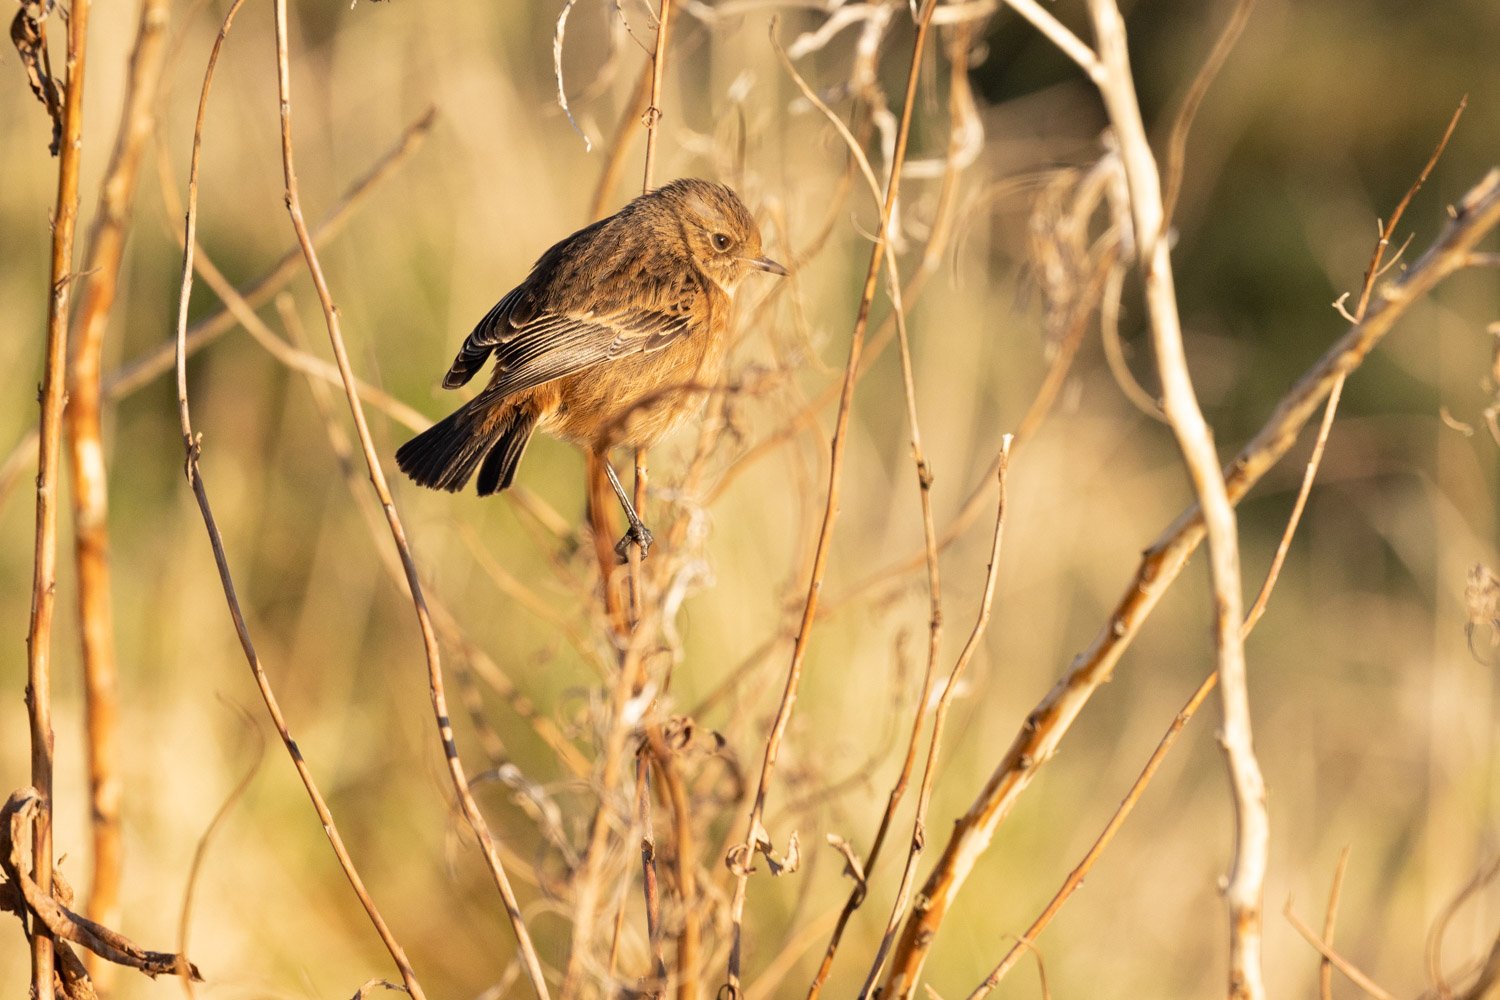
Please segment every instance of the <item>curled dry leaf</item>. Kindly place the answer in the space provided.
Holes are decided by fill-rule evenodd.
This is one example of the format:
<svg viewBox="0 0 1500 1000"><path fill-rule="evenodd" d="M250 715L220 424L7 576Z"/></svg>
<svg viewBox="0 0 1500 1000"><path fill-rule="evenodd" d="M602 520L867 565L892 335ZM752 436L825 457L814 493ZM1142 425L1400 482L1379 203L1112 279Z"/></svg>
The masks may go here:
<svg viewBox="0 0 1500 1000"><path fill-rule="evenodd" d="M194 981L202 981L198 970L175 954L145 950L118 933L73 912L51 895L44 895L28 874L29 866L23 856L36 813L41 807L41 798L34 788L25 788L13 793L0 811L0 868L9 884L18 889L26 910L59 941L70 941L88 949L109 961L138 969L151 977L164 974L176 974L184 965ZM65 984L70 980L69 968L72 964L61 949L58 953ZM70 996L82 994L70 987L66 990ZM93 995L91 986L86 995Z"/></svg>
<svg viewBox="0 0 1500 1000"><path fill-rule="evenodd" d="M866 877L863 865L858 856L849 842L837 834L829 833L826 837L828 843L836 849L845 859L846 863L845 872L858 883L862 889L866 884Z"/></svg>
<svg viewBox="0 0 1500 1000"><path fill-rule="evenodd" d="M45 107L54 126L48 151L55 157L60 153L65 85L52 75L45 29L46 18L51 9L50 4L36 0L23 0L11 24L11 39L20 57L32 92Z"/></svg>
<svg viewBox="0 0 1500 1000"><path fill-rule="evenodd" d="M756 870L753 865L749 863L748 852L744 844L736 844L725 854L725 864L729 871L737 877L747 877Z"/></svg>
<svg viewBox="0 0 1500 1000"><path fill-rule="evenodd" d="M800 868L800 842L797 834L794 830L789 837L785 856L777 852L764 826L757 820L754 825L750 839L754 852L763 855L773 876L793 873ZM745 844L737 844L725 854L725 866L738 877L747 877L756 870Z"/></svg>
<svg viewBox="0 0 1500 1000"><path fill-rule="evenodd" d="M759 849L766 859L772 875L777 876L793 873L800 868L800 842L797 834L794 830L790 835L785 856L779 855L768 841L764 841L759 844Z"/></svg>

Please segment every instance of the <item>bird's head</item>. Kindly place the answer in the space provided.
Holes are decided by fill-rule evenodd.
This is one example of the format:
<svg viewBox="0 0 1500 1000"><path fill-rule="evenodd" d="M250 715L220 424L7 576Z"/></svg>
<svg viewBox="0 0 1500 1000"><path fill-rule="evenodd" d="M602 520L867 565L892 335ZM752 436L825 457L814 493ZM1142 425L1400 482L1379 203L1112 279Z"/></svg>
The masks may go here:
<svg viewBox="0 0 1500 1000"><path fill-rule="evenodd" d="M760 230L754 218L733 190L725 185L697 179L680 179L653 192L653 196L672 209L681 226L688 253L696 266L728 294L732 294L742 279L754 269L783 276L788 273L787 268L763 255Z"/></svg>

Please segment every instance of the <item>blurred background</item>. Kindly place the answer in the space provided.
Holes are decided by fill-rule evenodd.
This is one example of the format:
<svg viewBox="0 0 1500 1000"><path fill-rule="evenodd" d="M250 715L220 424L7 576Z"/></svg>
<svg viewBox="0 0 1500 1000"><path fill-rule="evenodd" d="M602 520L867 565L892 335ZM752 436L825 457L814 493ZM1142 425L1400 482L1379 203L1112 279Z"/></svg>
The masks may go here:
<svg viewBox="0 0 1500 1000"><path fill-rule="evenodd" d="M1496 654L1487 625L1466 636L1465 586L1473 565L1496 566L1497 441L1485 429L1500 287L1492 270L1457 275L1417 306L1349 382L1318 484L1265 619L1248 643L1255 740L1271 795L1265 968L1275 996L1314 995L1318 958L1280 914L1285 901L1318 926L1340 850L1349 847L1338 948L1397 996L1426 989L1428 929L1500 848ZM878 211L830 125L803 100L771 48L774 31L814 89L847 118L861 26L820 36L839 4L682 2L668 53L656 175L729 180L760 217L769 255L797 266L789 280L751 279L739 298L743 335L708 439L686 429L652 453L652 527L680 526L676 544L652 552L649 598L670 609L655 670L672 672L662 707L725 741L689 752L704 882L723 884L722 845L744 833L734 776L752 783L782 684L823 503L834 407L786 435L787 421L840 379ZM640 190L643 139L630 104L655 28L641 2L573 4L560 60L576 131L558 106L552 46L562 2L447 5L292 4L293 114L303 206L319 219L433 106L432 126L323 244L322 260L359 376L433 420L459 402L439 382L461 338L548 245L585 223L619 121L630 121L622 170L604 194L610 212ZM1224 456L1232 455L1346 324L1329 304L1359 286L1378 233L1467 93L1468 112L1398 233L1413 261L1443 227L1448 207L1500 160L1500 4L1261 0L1193 125L1176 225L1177 283L1197 390ZM187 372L204 474L257 647L362 874L432 996L528 995L503 911L452 800L428 700L420 640L409 601L384 567L391 540L370 527L362 466L348 480L309 381L236 327L196 352ZM184 464L169 372L122 393L106 413L126 835L121 930L149 948L174 949L190 859L211 819L247 769L260 765L207 848L190 925L203 997L344 997L391 966L349 891L252 685L228 617ZM866 850L903 754L926 653L928 593L919 562L922 526L895 350L878 355L857 393L825 599L766 819L777 845L798 832L802 869L750 881L744 972L755 996L803 995L849 885L827 833ZM1037 206L1102 155L1103 107L1080 71L1012 12L975 19L967 69L976 107L952 195L955 220L909 321L918 404L940 533L978 490L1004 433L1016 430L1056 355ZM993 620L952 713L927 830L932 858L1039 698L1105 621L1146 547L1191 499L1171 433L1125 398L1092 326L1046 420L1015 458ZM486 657L588 760L596 760L612 645L582 527L583 461L573 447L539 438L519 471L530 504L393 486L423 574L473 648L447 650L450 672ZM925 978L941 996L965 995L1022 932L1097 834L1180 706L1213 665L1206 573L1194 560L997 836L938 939ZM1115 843L1039 944L1054 997L1204 996L1222 991L1232 814L1212 699L1193 721ZM283 206L271 5L244 8L223 50L204 140L199 235L205 255L239 288L260 279L294 243ZM152 356L173 336L187 158L203 65L226 3L174 4L157 149L146 154L104 370ZM12 334L0 340L0 449L34 448L55 176L46 115L10 56L0 90L0 297ZM1 772L6 792L29 782L24 661L33 537L32 459L21 456L0 485ZM482 675L456 724L471 774L508 760L560 818L562 840L582 846L597 798ZM1139 96L1157 151L1231 4L1126 4ZM81 893L88 883L88 819L71 542L64 508L55 661L59 868ZM911 275L932 237L950 138L950 26L938 31L918 91L897 263ZM485 779L476 791L508 853L542 958L558 967L567 953L568 906L555 887L560 851L509 784ZM93 11L85 108L82 238L117 123L136 7L102 4ZM984 581L994 494L981 492L983 515L942 553L945 674L973 623ZM1312 434L1240 506L1247 592L1259 585L1293 502ZM888 914L911 818L909 801L834 968L834 995L858 988ZM1471 896L1448 925L1440 960L1451 975L1487 951L1500 924L1500 885ZM329 357L317 299L302 270L258 314L277 333ZM871 79L898 114L914 28L906 4L894 3ZM1153 393L1151 354L1132 277L1119 319L1124 362ZM0 993L23 995L29 959L18 925L0 921ZM621 947L622 976L646 970L643 924L631 909ZM384 409L369 412L384 460L412 433ZM170 996L180 985L121 973L114 996ZM999 995L1040 996L1034 968L1021 969ZM1081 0L1048 8L1088 39ZM200 280L189 318L220 308ZM331 424L347 434L348 411L335 388ZM704 982L722 977L719 926Z"/></svg>

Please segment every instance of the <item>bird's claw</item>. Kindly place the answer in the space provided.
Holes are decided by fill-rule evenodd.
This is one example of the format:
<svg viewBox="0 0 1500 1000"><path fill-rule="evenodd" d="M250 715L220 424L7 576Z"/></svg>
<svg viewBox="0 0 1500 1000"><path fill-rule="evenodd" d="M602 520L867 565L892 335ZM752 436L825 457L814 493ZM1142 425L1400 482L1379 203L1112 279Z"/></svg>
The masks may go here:
<svg viewBox="0 0 1500 1000"><path fill-rule="evenodd" d="M619 563L624 564L628 562L630 545L639 545L641 552L641 560L645 559L654 540L652 533L643 524L637 523L631 525L627 532L616 544L615 551Z"/></svg>

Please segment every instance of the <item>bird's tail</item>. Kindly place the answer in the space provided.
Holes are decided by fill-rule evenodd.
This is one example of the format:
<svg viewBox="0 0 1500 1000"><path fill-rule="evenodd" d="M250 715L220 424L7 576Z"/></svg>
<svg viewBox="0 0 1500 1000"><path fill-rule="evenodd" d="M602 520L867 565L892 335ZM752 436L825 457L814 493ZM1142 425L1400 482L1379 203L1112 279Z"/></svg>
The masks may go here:
<svg viewBox="0 0 1500 1000"><path fill-rule="evenodd" d="M451 492L461 491L478 468L478 494L484 497L509 487L536 422L536 415L525 408L512 406L496 417L493 402L477 397L400 447L395 456L400 469L419 485Z"/></svg>

